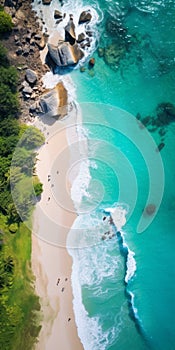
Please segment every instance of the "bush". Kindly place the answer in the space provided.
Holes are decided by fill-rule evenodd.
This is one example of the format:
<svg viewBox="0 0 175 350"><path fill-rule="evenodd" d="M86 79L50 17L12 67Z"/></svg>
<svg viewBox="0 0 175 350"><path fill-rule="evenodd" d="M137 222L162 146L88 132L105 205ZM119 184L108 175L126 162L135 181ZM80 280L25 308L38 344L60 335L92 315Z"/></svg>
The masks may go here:
<svg viewBox="0 0 175 350"><path fill-rule="evenodd" d="M34 184L34 189L36 196L36 197L40 196L43 191L43 187L42 183L36 183L38 184Z"/></svg>
<svg viewBox="0 0 175 350"><path fill-rule="evenodd" d="M17 223L14 223L9 226L9 231L12 233L16 233L17 229L18 231L18 227Z"/></svg>
<svg viewBox="0 0 175 350"><path fill-rule="evenodd" d="M12 30L13 26L12 20L10 15L3 11L0 11L0 34L4 33L9 32Z"/></svg>
<svg viewBox="0 0 175 350"><path fill-rule="evenodd" d="M28 150L33 150L39 147L44 144L45 138L43 134L42 134L40 130L32 126L31 126L27 128L20 141L19 147L23 147Z"/></svg>
<svg viewBox="0 0 175 350"><path fill-rule="evenodd" d="M8 86L11 91L15 93L17 88L18 78L18 74L16 68L15 68L12 66L8 68L2 67L0 67L0 80L1 84L9 85Z"/></svg>
<svg viewBox="0 0 175 350"><path fill-rule="evenodd" d="M17 95L14 94L8 86L4 84L0 84L0 120L2 120L8 116L10 117L14 117L17 116L17 113L19 109L19 101Z"/></svg>
<svg viewBox="0 0 175 350"><path fill-rule="evenodd" d="M7 67L9 66L9 62L7 56L7 50L0 42L0 66Z"/></svg>

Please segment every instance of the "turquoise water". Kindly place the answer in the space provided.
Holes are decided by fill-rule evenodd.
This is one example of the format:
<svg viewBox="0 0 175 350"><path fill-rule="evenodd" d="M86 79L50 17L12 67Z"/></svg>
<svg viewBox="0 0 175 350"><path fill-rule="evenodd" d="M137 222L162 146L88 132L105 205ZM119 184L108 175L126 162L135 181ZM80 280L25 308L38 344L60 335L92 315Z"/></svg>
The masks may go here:
<svg viewBox="0 0 175 350"><path fill-rule="evenodd" d="M149 134L158 146L162 141L165 145L161 151L163 167L157 161L149 163L148 159L155 153L156 145L146 152L149 143L148 136L142 135L143 149L135 135L130 134L130 130L120 116L122 110L133 114L133 123L138 112L142 117L151 116L156 118L156 107L163 102L175 103L175 39L175 1L98 1L99 7L104 13L104 18L98 28L102 35L97 47L105 48L111 43L123 45L126 50L119 62L115 61L110 65L105 62L104 57L99 57L97 49L93 56L96 60L95 67L89 71L87 63L85 73L76 70L71 74L76 86L77 99L82 108L84 128L88 133L89 157L97 166L90 166L91 180L87 191L89 195L83 197L82 207L91 208L95 202L96 209L88 214L83 214L76 227L86 226L86 233L90 242L91 236L104 231L101 225L105 208L116 206L118 202L128 206L127 222L122 230L127 247L135 254L136 269L128 284L124 282L127 270L126 257L122 252L120 239L115 235L111 240L107 240L82 250L77 251L74 255L79 280L82 288L82 300L88 315L86 321L87 334L82 335L85 349L138 350L144 349L167 350L175 350L175 263L174 258L175 236L175 192L174 183L175 175L174 136L175 126L173 122L163 126L166 133L162 136L159 128ZM155 191L150 199L159 207L158 198L162 190L163 198L155 218L142 233L138 233L138 224L146 204L151 180ZM116 32L117 25L126 30L122 39L117 37ZM107 23L109 19L113 21L111 32L107 31ZM116 113L111 112L111 105L116 107ZM94 5L94 2L86 1L86 5ZM151 170L153 179L148 178ZM148 129L155 129L149 124ZM121 124L124 131L120 131ZM163 171L165 176L163 181Z"/></svg>

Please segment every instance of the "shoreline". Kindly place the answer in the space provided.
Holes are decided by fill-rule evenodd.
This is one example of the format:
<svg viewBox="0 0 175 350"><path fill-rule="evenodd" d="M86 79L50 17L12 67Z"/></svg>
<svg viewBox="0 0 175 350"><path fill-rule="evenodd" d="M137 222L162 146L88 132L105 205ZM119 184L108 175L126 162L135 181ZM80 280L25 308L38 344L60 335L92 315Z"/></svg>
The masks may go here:
<svg viewBox="0 0 175 350"><path fill-rule="evenodd" d="M68 207L64 208L58 203L61 196L64 203L64 193L57 195L56 188L63 188L65 184L65 176L69 167L69 157L64 157L65 162L61 166L62 173L59 169L59 174L56 174L59 179L58 187L55 179L48 182L48 174L52 175L51 169L53 164L60 152L64 152L64 149L69 149L66 131L67 128L75 116L71 115L60 122L59 120L50 125L44 124L42 120L37 119L36 127L44 131L45 135L49 134L44 146L38 151L38 161L36 165L37 174L43 184L44 190L40 201L36 206L34 214L34 220L32 238L32 270L36 279L35 282L35 289L40 298L42 316L42 327L35 348L37 350L51 349L56 350L61 342L65 350L72 349L82 350L83 346L78 336L73 309L73 297L71 281L72 263L72 258L67 251L66 244L67 235L76 217L72 201L69 194L69 200ZM70 183L66 183L65 191L70 191ZM54 149L57 141L58 151ZM50 232L46 231L49 226ZM57 236L61 231L61 236ZM49 124L48 117L46 122ZM55 189L53 190L53 184Z"/></svg>

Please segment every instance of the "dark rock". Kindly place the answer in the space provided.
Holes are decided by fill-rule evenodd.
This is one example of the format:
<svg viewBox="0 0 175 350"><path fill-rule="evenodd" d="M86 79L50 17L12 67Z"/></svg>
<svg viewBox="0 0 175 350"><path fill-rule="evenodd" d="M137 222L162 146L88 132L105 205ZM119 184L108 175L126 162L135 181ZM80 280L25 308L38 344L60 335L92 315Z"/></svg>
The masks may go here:
<svg viewBox="0 0 175 350"><path fill-rule="evenodd" d="M59 24L61 22L62 22L63 19L62 18L58 20L54 23Z"/></svg>
<svg viewBox="0 0 175 350"><path fill-rule="evenodd" d="M30 51L30 47L26 46L24 46L23 51L23 56L28 56Z"/></svg>
<svg viewBox="0 0 175 350"><path fill-rule="evenodd" d="M14 38L14 39L16 43L19 39L19 36L15 35Z"/></svg>
<svg viewBox="0 0 175 350"><path fill-rule="evenodd" d="M41 40L42 38L42 33L37 33L34 37L35 40Z"/></svg>
<svg viewBox="0 0 175 350"><path fill-rule="evenodd" d="M30 42L31 38L31 33L29 33L25 36L25 40L28 42Z"/></svg>
<svg viewBox="0 0 175 350"><path fill-rule="evenodd" d="M90 37L94 36L93 35L93 31L88 31L90 30L86 31L86 34Z"/></svg>
<svg viewBox="0 0 175 350"><path fill-rule="evenodd" d="M36 83L37 79L37 74L35 73L36 72L30 69L27 69L26 72L25 77L27 81L30 85L34 85Z"/></svg>
<svg viewBox="0 0 175 350"><path fill-rule="evenodd" d="M80 43L80 47L84 49L87 47L90 47L90 40L91 39L87 38Z"/></svg>
<svg viewBox="0 0 175 350"><path fill-rule="evenodd" d="M148 116L144 118L140 121L142 122L144 126L148 126L146 125L150 124L151 120L151 118L152 117Z"/></svg>
<svg viewBox="0 0 175 350"><path fill-rule="evenodd" d="M71 43L69 44L74 45L76 40L75 27L75 25L72 19L71 18L65 28L65 41Z"/></svg>
<svg viewBox="0 0 175 350"><path fill-rule="evenodd" d="M33 53L35 50L33 46L30 46L29 51L30 49L30 53Z"/></svg>
<svg viewBox="0 0 175 350"><path fill-rule="evenodd" d="M78 35L78 37L77 42L80 43L85 40L86 37L84 33L82 33Z"/></svg>
<svg viewBox="0 0 175 350"><path fill-rule="evenodd" d="M164 136L166 134L166 130L162 128L159 130L159 135L162 136Z"/></svg>
<svg viewBox="0 0 175 350"><path fill-rule="evenodd" d="M137 113L136 118L138 120L142 119L141 118L141 114L139 113Z"/></svg>
<svg viewBox="0 0 175 350"><path fill-rule="evenodd" d="M11 7L15 7L15 1L11 0L5 0L4 3L3 7L4 6Z"/></svg>
<svg viewBox="0 0 175 350"><path fill-rule="evenodd" d="M59 19L63 17L62 13L60 11L56 10L54 12L54 17L55 19Z"/></svg>
<svg viewBox="0 0 175 350"><path fill-rule="evenodd" d="M21 55L23 51L21 46L20 45L16 51L16 54L19 55Z"/></svg>
<svg viewBox="0 0 175 350"><path fill-rule="evenodd" d="M31 95L33 91L31 87L30 86L26 87L28 86L24 87L23 92L23 94L27 95L25 94L30 95Z"/></svg>
<svg viewBox="0 0 175 350"><path fill-rule="evenodd" d="M91 58L89 61L89 68L93 68L95 64L95 58Z"/></svg>
<svg viewBox="0 0 175 350"><path fill-rule="evenodd" d="M45 39L43 35L40 41L36 41L36 44L40 50L43 50L46 44L46 40Z"/></svg>
<svg viewBox="0 0 175 350"><path fill-rule="evenodd" d="M106 236L104 235L102 235L102 240L105 240L106 238Z"/></svg>
<svg viewBox="0 0 175 350"><path fill-rule="evenodd" d="M80 24L87 23L91 21L92 16L90 12L90 10L86 11L83 11L80 15L78 24Z"/></svg>
<svg viewBox="0 0 175 350"><path fill-rule="evenodd" d="M175 121L175 107L172 103L166 102L168 103L162 103L158 105L156 109L158 121L160 124L161 125L166 125L174 121Z"/></svg>
<svg viewBox="0 0 175 350"><path fill-rule="evenodd" d="M166 145L162 142L161 142L156 149L156 152L160 152L164 147Z"/></svg>
<svg viewBox="0 0 175 350"><path fill-rule="evenodd" d="M50 4L52 0L42 0L43 5L50 5Z"/></svg>
<svg viewBox="0 0 175 350"><path fill-rule="evenodd" d="M58 46L55 46L51 44L48 44L48 51L50 56L57 66L64 67L74 65L78 63L78 62L84 55L83 53L76 43L74 45L70 45L70 43L61 41L63 42L59 42Z"/></svg>

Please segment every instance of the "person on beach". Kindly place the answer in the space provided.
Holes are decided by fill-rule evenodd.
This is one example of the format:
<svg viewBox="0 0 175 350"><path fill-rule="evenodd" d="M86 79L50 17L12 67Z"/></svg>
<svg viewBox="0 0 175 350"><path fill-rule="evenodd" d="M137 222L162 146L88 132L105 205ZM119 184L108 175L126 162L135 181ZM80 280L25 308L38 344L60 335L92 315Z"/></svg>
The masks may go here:
<svg viewBox="0 0 175 350"><path fill-rule="evenodd" d="M57 282L57 286L59 284L60 280L60 278L58 278Z"/></svg>

